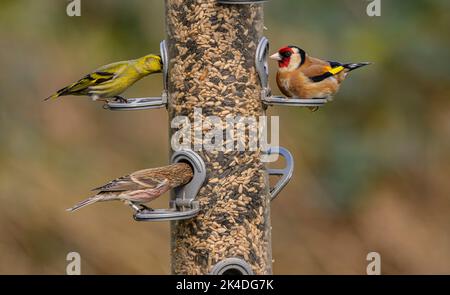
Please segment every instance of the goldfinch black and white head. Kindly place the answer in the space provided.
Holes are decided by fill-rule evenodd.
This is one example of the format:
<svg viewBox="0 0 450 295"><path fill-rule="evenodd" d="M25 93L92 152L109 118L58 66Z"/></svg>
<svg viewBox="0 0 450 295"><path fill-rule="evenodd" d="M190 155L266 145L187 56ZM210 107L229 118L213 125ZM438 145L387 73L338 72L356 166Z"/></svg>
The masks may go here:
<svg viewBox="0 0 450 295"><path fill-rule="evenodd" d="M278 61L280 71L292 71L296 69L305 63L306 57L306 52L302 49L296 46L287 46L280 49L277 53L273 54L270 58Z"/></svg>

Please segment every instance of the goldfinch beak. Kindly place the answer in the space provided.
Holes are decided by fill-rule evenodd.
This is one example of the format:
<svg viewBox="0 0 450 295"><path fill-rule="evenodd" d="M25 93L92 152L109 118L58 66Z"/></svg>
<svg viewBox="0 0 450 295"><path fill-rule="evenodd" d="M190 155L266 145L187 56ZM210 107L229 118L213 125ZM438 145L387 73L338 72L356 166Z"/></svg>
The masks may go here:
<svg viewBox="0 0 450 295"><path fill-rule="evenodd" d="M271 54L270 59L274 60L281 61L282 59L281 55L278 53L276 53L272 55Z"/></svg>

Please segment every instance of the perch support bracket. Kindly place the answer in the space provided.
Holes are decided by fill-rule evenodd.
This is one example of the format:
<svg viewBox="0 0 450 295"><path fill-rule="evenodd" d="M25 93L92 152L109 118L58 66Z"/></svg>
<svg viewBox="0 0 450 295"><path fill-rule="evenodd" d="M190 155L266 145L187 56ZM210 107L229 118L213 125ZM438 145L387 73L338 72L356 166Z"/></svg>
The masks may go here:
<svg viewBox="0 0 450 295"><path fill-rule="evenodd" d="M282 169L268 169L269 176L281 176L281 177L274 187L270 189L271 201L273 201L287 184L288 184L293 175L294 166L294 162L292 154L286 149L282 147L276 147L274 148L270 148L267 152L268 155L273 154L278 154L282 156L285 160L286 166Z"/></svg>
<svg viewBox="0 0 450 295"><path fill-rule="evenodd" d="M168 52L166 42L164 39L160 44L160 48L161 56L163 64L163 79L164 89L162 93L161 97L133 98L127 99L127 102L122 102L112 101L107 103L104 108L109 110L116 111L142 110L153 109L166 108L168 101L168 66L169 62L168 57Z"/></svg>
<svg viewBox="0 0 450 295"><path fill-rule="evenodd" d="M194 174L192 179L188 184L174 189L174 197L170 202L170 209L156 209L152 211L148 210L139 211L134 216L135 221L168 221L189 219L195 217L199 211L199 203L196 199L198 193L203 185L206 178L206 168L203 159L196 153L191 150L182 150L174 153L171 159L171 163L178 163L183 162L188 164L192 167Z"/></svg>

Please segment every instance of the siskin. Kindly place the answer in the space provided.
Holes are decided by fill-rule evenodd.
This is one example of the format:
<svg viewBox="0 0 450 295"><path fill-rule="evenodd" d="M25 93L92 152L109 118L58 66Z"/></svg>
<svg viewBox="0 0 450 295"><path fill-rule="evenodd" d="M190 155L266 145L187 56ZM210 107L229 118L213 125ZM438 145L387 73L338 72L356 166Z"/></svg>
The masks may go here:
<svg viewBox="0 0 450 295"><path fill-rule="evenodd" d="M103 186L96 188L97 194L66 210L71 212L79 209L85 206L98 202L118 200L123 201L137 211L148 210L153 210L142 204L152 201L171 189L188 183L193 177L192 167L185 163L178 163L163 167L141 170L116 179Z"/></svg>
<svg viewBox="0 0 450 295"><path fill-rule="evenodd" d="M157 55L150 54L134 60L124 61L109 64L101 67L72 84L59 90L54 94L44 100L55 99L61 96L74 95L80 96L85 95L91 97L94 101L99 100L107 100L113 98L118 101L125 102L127 100L119 95L139 80L148 75L161 72L163 67L162 58Z"/></svg>
<svg viewBox="0 0 450 295"><path fill-rule="evenodd" d="M344 64L337 62L331 62L311 57L301 48L294 46L288 46L281 49L269 58L278 61L279 68L277 75L277 84L282 93L288 97L296 97L305 99L324 98L331 100L333 96L338 92L341 84L345 79L350 71L369 65L370 63L366 62L362 63L352 63Z"/></svg>

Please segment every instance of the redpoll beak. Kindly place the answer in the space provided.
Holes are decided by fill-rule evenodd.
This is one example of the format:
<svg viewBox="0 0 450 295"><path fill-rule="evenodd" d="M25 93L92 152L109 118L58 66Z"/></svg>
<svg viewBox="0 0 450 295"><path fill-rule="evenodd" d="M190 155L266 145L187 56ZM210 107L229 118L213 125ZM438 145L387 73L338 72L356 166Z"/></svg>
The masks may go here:
<svg viewBox="0 0 450 295"><path fill-rule="evenodd" d="M270 59L274 60L281 61L282 59L281 55L278 53L276 53L272 55L271 54Z"/></svg>

